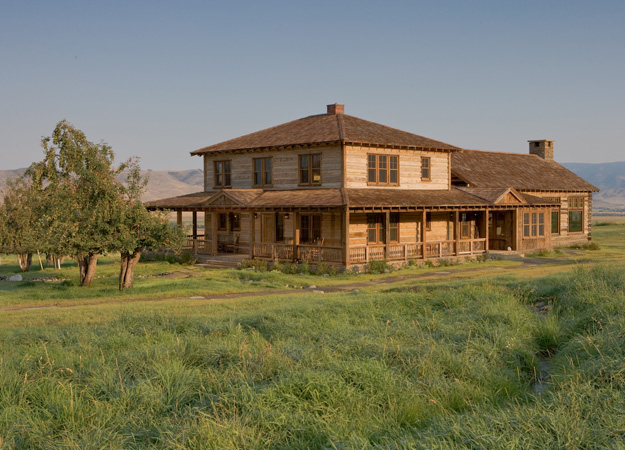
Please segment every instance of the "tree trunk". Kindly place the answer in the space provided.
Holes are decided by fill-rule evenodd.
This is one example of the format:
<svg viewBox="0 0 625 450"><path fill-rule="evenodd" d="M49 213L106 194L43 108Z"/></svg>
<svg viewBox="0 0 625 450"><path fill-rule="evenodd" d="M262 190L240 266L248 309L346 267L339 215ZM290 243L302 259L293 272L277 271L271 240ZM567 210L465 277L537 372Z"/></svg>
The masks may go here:
<svg viewBox="0 0 625 450"><path fill-rule="evenodd" d="M141 249L136 249L132 254L128 252L123 252L121 255L121 262L119 282L119 290L133 287L134 281L134 269L139 261L141 254Z"/></svg>
<svg viewBox="0 0 625 450"><path fill-rule="evenodd" d="M78 263L80 272L80 286L84 286L86 287L91 286L94 280L97 263L98 256L94 254L89 253L81 255L77 256Z"/></svg>
<svg viewBox="0 0 625 450"><path fill-rule="evenodd" d="M32 253L19 253L21 254L17 254L18 263L21 271L24 272L28 272L32 263Z"/></svg>

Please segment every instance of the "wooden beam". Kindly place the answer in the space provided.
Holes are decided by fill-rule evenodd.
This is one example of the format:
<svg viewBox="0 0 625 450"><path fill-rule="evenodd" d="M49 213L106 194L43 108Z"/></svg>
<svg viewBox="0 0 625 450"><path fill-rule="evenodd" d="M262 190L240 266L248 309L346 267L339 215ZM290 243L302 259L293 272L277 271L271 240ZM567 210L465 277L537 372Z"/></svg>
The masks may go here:
<svg viewBox="0 0 625 450"><path fill-rule="evenodd" d="M427 213L425 209L424 209L422 213L422 228L421 226L422 237L421 242L422 240L422 249L423 259L425 260L427 259L426 238L426 229Z"/></svg>
<svg viewBox="0 0 625 450"><path fill-rule="evenodd" d="M458 256L459 254L459 243L460 238L459 227L459 216L460 212L456 209L455 214L454 232L455 244L455 255Z"/></svg>
<svg viewBox="0 0 625 450"><path fill-rule="evenodd" d="M390 211L386 211L385 216L385 258L388 258L388 251L390 243Z"/></svg>
<svg viewBox="0 0 625 450"><path fill-rule="evenodd" d="M490 213L488 208L486 208L486 210L484 214L484 224L483 228L485 233L485 251L489 253L489 236L490 232L489 225L489 215Z"/></svg>
<svg viewBox="0 0 625 450"><path fill-rule="evenodd" d="M217 221L218 217L218 213L214 211L213 211L211 215L212 215L211 231L212 237L212 255L216 256L217 254L218 256L218 234L217 230L218 226Z"/></svg>
<svg viewBox="0 0 625 450"><path fill-rule="evenodd" d="M342 245L345 252L344 259L346 269L350 263L350 212L348 207L346 207L343 216L342 214L343 222L343 245Z"/></svg>
<svg viewBox="0 0 625 450"><path fill-rule="evenodd" d="M178 210L176 211L177 215L177 224L178 228L182 228L182 210Z"/></svg>
<svg viewBox="0 0 625 450"><path fill-rule="evenodd" d="M251 210L249 213L250 236L250 242L249 255L250 259L254 259L254 254L255 232L255 213Z"/></svg>
<svg viewBox="0 0 625 450"><path fill-rule="evenodd" d="M297 247L299 243L300 238L300 234L299 217L300 215L298 211L294 212L293 223L293 260L297 260Z"/></svg>

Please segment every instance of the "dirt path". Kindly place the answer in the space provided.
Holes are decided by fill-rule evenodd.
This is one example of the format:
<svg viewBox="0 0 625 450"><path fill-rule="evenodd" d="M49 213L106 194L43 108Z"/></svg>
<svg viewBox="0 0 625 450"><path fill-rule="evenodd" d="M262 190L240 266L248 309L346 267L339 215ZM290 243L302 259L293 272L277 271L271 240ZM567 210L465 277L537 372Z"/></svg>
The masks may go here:
<svg viewBox="0 0 625 450"><path fill-rule="evenodd" d="M347 292L372 286L394 283L407 280L414 280L430 278L439 279L447 277L454 278L454 275L470 273L488 273L499 274L505 271L513 271L523 267L530 267L548 264L553 265L568 265L575 264L575 261L566 259L532 258L517 257L513 256L505 259L522 262L522 266L498 267L470 267L451 270L444 270L445 268L435 272L419 273L405 273L369 281L363 281L339 285L320 287L313 286L305 289L285 289L266 291L257 291L189 297L171 297L136 299L105 300L82 303L33 306L12 306L0 308L0 312L54 309L66 309L100 305L104 304L125 303L158 302L182 300L222 300L242 298L288 295L296 295L302 293L317 293L322 294L326 293Z"/></svg>

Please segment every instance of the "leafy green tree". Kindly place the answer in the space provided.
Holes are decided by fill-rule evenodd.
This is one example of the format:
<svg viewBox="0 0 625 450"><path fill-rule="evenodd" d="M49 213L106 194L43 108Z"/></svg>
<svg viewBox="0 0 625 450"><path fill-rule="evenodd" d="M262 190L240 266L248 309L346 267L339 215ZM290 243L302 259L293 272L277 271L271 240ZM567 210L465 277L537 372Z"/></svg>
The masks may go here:
<svg viewBox="0 0 625 450"><path fill-rule="evenodd" d="M113 167L114 155L110 147L106 143L95 144L88 141L83 133L66 121L61 121L56 126L51 137L42 138L42 145L45 154L44 161L32 164L25 173L32 178L33 186L40 190L46 201L41 207L42 220L48 227L46 244L53 253L70 255L76 258L80 272L80 286L90 286L94 280L98 256L103 254L113 246L115 214L119 213L114 207L123 191L123 187L114 177L126 167L124 163L117 168Z"/></svg>
<svg viewBox="0 0 625 450"><path fill-rule="evenodd" d="M186 236L182 230L171 224L165 212L149 212L141 202L140 197L148 179L141 176L138 165L134 162L129 165L126 183L127 187L125 202L119 219L117 244L121 257L119 284L119 290L133 287L134 281L134 270L140 259L141 253L145 250L155 250L159 248L180 248Z"/></svg>
<svg viewBox="0 0 625 450"><path fill-rule="evenodd" d="M5 190L3 202L0 208L0 252L17 255L19 265L22 272L29 271L32 261L32 254L37 251L41 234L36 211L37 193L25 179L8 180Z"/></svg>
<svg viewBox="0 0 625 450"><path fill-rule="evenodd" d="M42 162L32 164L25 174L32 179L33 186L39 193L38 213L41 227L48 230L41 243L45 252L60 255L69 255L76 258L80 272L80 286L91 286L95 277L98 256L115 251L120 251L122 256L120 279L120 289L132 286L134 269L143 250L168 245L179 245L181 232L170 225L164 214L151 215L139 199L148 180L141 176L137 160L129 160L117 167L114 166L114 153L106 143L95 144L87 140L84 134L66 121L61 121L56 126L51 137L46 137L41 141L45 156ZM125 185L118 181L117 177L124 170L130 171Z"/></svg>

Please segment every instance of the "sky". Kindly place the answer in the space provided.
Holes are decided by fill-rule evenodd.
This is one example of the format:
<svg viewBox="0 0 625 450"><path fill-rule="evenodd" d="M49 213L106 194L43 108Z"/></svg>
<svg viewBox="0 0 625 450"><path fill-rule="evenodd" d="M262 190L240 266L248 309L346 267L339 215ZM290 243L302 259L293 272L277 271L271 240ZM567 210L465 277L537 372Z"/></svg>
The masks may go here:
<svg viewBox="0 0 625 450"><path fill-rule="evenodd" d="M297 1L140 1L0 0L0 170L21 168L42 159L41 137L51 135L56 124L64 118L83 131L89 140L111 144L118 162L137 155L144 170L180 170L201 168L201 159L189 156L190 151L296 119L325 112L327 103L345 103L345 113L465 148L522 153L528 152L528 139L553 139L556 161L598 163L625 160L625 1L590 0L404 1Z"/></svg>

